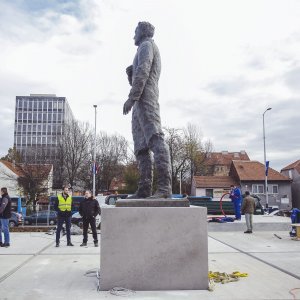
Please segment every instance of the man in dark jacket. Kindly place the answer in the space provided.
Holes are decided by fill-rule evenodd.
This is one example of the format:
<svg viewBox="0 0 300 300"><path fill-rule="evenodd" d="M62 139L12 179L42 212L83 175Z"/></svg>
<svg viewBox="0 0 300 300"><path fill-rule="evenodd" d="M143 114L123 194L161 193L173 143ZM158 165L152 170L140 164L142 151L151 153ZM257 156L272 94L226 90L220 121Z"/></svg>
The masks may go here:
<svg viewBox="0 0 300 300"><path fill-rule="evenodd" d="M69 191L68 187L64 187L63 193L58 195L57 201L55 201L54 208L57 212L58 216L57 217L56 241L56 247L59 247L60 239L60 234L62 229L63 223L66 223L67 245L68 246L74 246L71 242L71 237L70 230L71 226L72 206L72 198L70 194L69 196Z"/></svg>
<svg viewBox="0 0 300 300"><path fill-rule="evenodd" d="M1 189L1 193L2 197L0 201L0 246L3 247L9 247L10 245L9 223L9 220L11 216L11 200L8 194L7 190L8 189L4 187L2 188ZM4 235L4 244L2 241L2 231Z"/></svg>
<svg viewBox="0 0 300 300"><path fill-rule="evenodd" d="M246 190L245 195L246 197L244 198L242 206L242 212L243 214L244 212L246 221L247 229L244 233L252 233L253 225L253 215L255 211L255 206L256 206L254 198L249 195L251 194L247 191Z"/></svg>
<svg viewBox="0 0 300 300"><path fill-rule="evenodd" d="M98 201L93 198L91 192L86 190L85 194L85 198L84 200L80 202L79 210L79 214L82 216L83 220L83 243L79 246L87 246L88 236L88 229L90 223L90 225L92 230L94 242L95 247L98 247L98 242L95 217L99 214L101 213L100 207Z"/></svg>

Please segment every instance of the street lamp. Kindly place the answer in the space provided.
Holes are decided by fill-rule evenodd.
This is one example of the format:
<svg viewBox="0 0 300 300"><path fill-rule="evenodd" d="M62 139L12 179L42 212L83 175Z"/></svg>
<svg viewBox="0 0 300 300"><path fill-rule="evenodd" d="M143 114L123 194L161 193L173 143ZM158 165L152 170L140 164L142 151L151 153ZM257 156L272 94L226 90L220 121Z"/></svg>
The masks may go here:
<svg viewBox="0 0 300 300"><path fill-rule="evenodd" d="M96 127L97 121L96 123L97 109L97 105L93 105L93 106L95 109L95 123L94 127L95 125L94 140L94 145L93 162L93 197L95 197L96 191L94 190L96 190L95 186L96 176Z"/></svg>
<svg viewBox="0 0 300 300"><path fill-rule="evenodd" d="M263 134L264 150L264 157L265 173L265 190L266 204L266 208L268 208L268 188L267 175L267 171L266 154L265 137L265 127L264 116L266 112L272 109L272 107L271 109L270 107L266 109L263 114Z"/></svg>

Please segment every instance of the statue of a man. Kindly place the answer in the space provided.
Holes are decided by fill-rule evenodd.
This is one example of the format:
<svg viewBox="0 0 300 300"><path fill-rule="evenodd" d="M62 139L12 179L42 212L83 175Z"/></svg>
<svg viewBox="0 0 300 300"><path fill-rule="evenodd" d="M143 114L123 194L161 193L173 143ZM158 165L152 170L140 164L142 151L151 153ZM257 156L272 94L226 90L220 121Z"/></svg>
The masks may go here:
<svg viewBox="0 0 300 300"><path fill-rule="evenodd" d="M127 68L126 71L131 88L128 98L123 107L123 114L126 115L133 109L132 116L132 131L134 143L134 151L138 164L140 178L137 191L131 198L137 199L150 197L152 193L153 169L153 161L151 151L154 155L154 161L158 177L157 184L157 190L152 197L155 198L167 198L171 197L171 169L169 149L168 145L164 142L164 135L161 126L159 103L158 104L159 92L158 85L161 69L161 63L159 49L152 39L154 34L154 26L147 22L139 22L135 32L134 40L135 44L138 48L132 65Z"/></svg>

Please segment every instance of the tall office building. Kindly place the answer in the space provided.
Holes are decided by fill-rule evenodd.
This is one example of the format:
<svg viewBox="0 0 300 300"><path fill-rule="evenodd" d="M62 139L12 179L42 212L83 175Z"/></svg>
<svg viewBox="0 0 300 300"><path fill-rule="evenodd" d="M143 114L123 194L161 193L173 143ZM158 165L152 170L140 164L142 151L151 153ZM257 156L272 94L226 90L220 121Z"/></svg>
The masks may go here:
<svg viewBox="0 0 300 300"><path fill-rule="evenodd" d="M16 99L15 120L14 141L14 145L17 151L22 154L23 158L32 160L36 163L53 163L57 157L57 149L60 137L64 134L64 124L74 119L69 105L65 97L56 97L56 95L50 94L32 94L29 96L17 96Z"/></svg>

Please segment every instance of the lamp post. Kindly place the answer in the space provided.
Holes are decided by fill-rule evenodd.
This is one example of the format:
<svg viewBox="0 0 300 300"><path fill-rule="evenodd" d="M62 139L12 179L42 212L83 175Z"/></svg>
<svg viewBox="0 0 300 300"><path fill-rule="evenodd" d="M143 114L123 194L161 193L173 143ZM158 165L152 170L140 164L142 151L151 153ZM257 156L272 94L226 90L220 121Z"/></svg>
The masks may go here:
<svg viewBox="0 0 300 300"><path fill-rule="evenodd" d="M266 112L272 109L272 107L271 109L270 107L266 109L263 114L263 134L264 150L264 157L265 173L265 190L266 204L266 208L268 208L268 186L267 175L267 171L266 154L265 137L265 127L264 116Z"/></svg>
<svg viewBox="0 0 300 300"><path fill-rule="evenodd" d="M95 109L95 123L94 127L95 125L94 140L94 144L93 161L93 197L95 197L96 191L94 190L96 190L95 186L96 176L96 127L97 121L96 123L97 109L97 105L93 105L93 106Z"/></svg>

